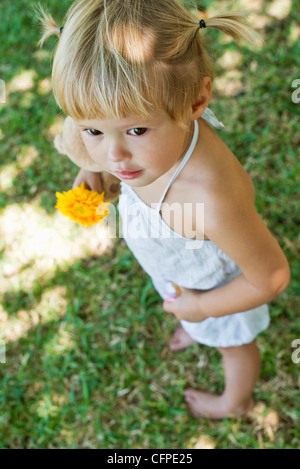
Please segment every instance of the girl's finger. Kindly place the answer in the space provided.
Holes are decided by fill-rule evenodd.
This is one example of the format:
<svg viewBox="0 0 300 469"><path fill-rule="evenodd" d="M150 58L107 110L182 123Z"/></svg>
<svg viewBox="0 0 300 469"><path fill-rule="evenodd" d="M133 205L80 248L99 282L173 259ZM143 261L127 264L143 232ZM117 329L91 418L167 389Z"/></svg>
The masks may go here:
<svg viewBox="0 0 300 469"><path fill-rule="evenodd" d="M170 294L168 293L164 296L166 296L165 301L169 303L170 303L174 302L177 298L178 296L175 294Z"/></svg>
<svg viewBox="0 0 300 469"><path fill-rule="evenodd" d="M173 314L173 313L170 308L171 308L171 302L168 302L166 299L163 303L163 307L165 311Z"/></svg>

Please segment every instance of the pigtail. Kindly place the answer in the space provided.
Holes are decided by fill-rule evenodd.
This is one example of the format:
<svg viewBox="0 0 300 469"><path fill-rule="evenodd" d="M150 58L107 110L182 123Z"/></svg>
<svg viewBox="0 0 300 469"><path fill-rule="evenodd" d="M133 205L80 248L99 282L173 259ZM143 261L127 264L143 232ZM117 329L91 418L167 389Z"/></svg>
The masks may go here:
<svg viewBox="0 0 300 469"><path fill-rule="evenodd" d="M36 16L39 22L41 23L42 27L43 33L42 37L38 43L39 46L41 47L48 38L53 35L56 35L60 37L62 30L59 25L58 25L50 14L40 5L39 4L35 10Z"/></svg>
<svg viewBox="0 0 300 469"><path fill-rule="evenodd" d="M215 28L221 31L230 36L237 41L243 39L250 43L261 42L261 36L252 28L246 23L246 14L248 13L234 11L234 12L223 13L205 20L205 26L211 28Z"/></svg>

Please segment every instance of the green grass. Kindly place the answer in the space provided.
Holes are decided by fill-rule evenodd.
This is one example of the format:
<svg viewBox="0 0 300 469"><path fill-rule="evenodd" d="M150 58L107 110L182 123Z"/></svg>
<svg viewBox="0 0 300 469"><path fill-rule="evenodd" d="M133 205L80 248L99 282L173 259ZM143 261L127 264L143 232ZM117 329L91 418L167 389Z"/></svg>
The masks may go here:
<svg viewBox="0 0 300 469"><path fill-rule="evenodd" d="M1 336L6 344L6 363L0 363L0 448L189 448L210 444L216 448L300 448L299 416L299 365L292 362L292 341L300 337L298 312L299 272L299 105L292 103L292 80L299 78L300 52L299 29L300 17L295 0L281 18L270 15L268 9L272 2L264 2L257 15L268 22L261 30L265 40L264 48L254 49L224 41L224 36L216 31L206 31L207 45L216 63L216 77L231 77L229 69L219 60L226 52L241 54L238 64L231 67L234 73L241 72L240 84L233 81L233 92L217 81L211 107L228 128L220 134L251 175L257 190L257 208L285 251L290 263L293 277L289 288L271 304L272 326L257 338L262 356L262 373L255 390L255 399L259 406L255 415L218 422L192 419L186 407L182 392L188 387L197 387L218 393L222 391L223 377L219 351L196 345L179 354L171 354L167 347L177 322L162 310L162 301L122 240L116 240L102 252L100 246L90 244L96 237L94 229L85 229L64 221L57 214L55 192L70 188L78 170L68 159L58 155L53 146L54 135L59 132L64 117L57 108L48 85L54 41L51 39L43 51L38 50L39 30L29 14L30 2L23 0L16 2L1 0L0 78L6 82L8 94L7 103L0 105L0 201L1 218L0 235L1 300L0 304ZM46 4L61 24L70 0L46 0ZM223 9L238 9L246 3L237 1L221 2L203 0L198 6Z"/></svg>

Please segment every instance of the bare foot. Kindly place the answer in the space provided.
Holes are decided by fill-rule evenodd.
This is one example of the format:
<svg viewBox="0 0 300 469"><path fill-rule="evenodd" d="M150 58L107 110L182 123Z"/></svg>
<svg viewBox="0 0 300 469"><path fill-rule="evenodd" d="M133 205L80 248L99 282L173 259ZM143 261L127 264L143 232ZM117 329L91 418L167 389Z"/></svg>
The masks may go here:
<svg viewBox="0 0 300 469"><path fill-rule="evenodd" d="M189 389L184 392L185 399L190 409L193 416L197 418L204 417L213 419L217 419L230 418L240 416L245 414L253 408L254 403L251 397L249 400L244 406L235 408L229 407L228 403L223 396L218 396L203 392L198 391L191 389Z"/></svg>
<svg viewBox="0 0 300 469"><path fill-rule="evenodd" d="M191 338L183 328L182 325L179 325L174 334L171 341L170 346L170 350L172 351L176 351L181 350L186 348L193 343L197 341Z"/></svg>

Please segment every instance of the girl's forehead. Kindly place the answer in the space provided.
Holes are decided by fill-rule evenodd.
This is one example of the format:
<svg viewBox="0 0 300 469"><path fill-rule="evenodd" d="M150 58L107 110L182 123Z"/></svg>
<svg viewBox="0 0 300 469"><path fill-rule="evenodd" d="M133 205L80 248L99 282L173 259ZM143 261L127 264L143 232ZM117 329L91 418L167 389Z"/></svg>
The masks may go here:
<svg viewBox="0 0 300 469"><path fill-rule="evenodd" d="M122 130L122 129L138 125L141 126L141 125L145 126L150 125L158 125L168 118L160 114L153 114L146 117L131 116L127 118L121 119L112 119L110 118L106 119L100 118L102 119L87 119L76 121L80 127L95 126L95 127L100 126L108 126L112 127L117 130Z"/></svg>

